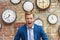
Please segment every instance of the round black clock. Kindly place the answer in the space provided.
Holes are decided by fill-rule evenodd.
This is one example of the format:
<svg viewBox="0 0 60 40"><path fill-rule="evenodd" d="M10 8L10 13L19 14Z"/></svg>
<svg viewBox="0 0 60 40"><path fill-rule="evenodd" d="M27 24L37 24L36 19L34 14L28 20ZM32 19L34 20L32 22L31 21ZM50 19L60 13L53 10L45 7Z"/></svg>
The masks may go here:
<svg viewBox="0 0 60 40"><path fill-rule="evenodd" d="M10 9L7 9L3 11L2 16L3 21L7 23L11 23L15 21L17 17L16 12Z"/></svg>
<svg viewBox="0 0 60 40"><path fill-rule="evenodd" d="M51 2L50 0L36 0L36 2L37 6L41 9L46 9L50 6Z"/></svg>
<svg viewBox="0 0 60 40"><path fill-rule="evenodd" d="M13 4L18 4L22 1L20 0L11 0L9 1Z"/></svg>
<svg viewBox="0 0 60 40"><path fill-rule="evenodd" d="M47 19L50 24L56 24L58 20L58 17L56 15L52 14L50 15L49 15Z"/></svg>
<svg viewBox="0 0 60 40"><path fill-rule="evenodd" d="M38 25L43 26L43 22L40 18L36 18L38 19L35 19L34 23Z"/></svg>
<svg viewBox="0 0 60 40"><path fill-rule="evenodd" d="M24 1L23 8L24 10L30 12L28 11L32 11L34 7L33 3L30 1L26 1L25 3Z"/></svg>

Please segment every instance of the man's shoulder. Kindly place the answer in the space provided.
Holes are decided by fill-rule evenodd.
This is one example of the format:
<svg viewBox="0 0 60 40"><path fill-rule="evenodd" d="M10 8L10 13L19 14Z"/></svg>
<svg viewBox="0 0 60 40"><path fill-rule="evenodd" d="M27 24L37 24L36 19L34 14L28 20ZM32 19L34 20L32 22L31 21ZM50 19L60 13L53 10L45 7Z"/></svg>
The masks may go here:
<svg viewBox="0 0 60 40"><path fill-rule="evenodd" d="M42 26L35 24L33 25L37 27L42 27Z"/></svg>
<svg viewBox="0 0 60 40"><path fill-rule="evenodd" d="M21 30L25 28L26 24L25 24L21 26L19 26L19 30Z"/></svg>
<svg viewBox="0 0 60 40"><path fill-rule="evenodd" d="M35 24L34 23L35 28L40 29L44 28L43 27L39 25Z"/></svg>

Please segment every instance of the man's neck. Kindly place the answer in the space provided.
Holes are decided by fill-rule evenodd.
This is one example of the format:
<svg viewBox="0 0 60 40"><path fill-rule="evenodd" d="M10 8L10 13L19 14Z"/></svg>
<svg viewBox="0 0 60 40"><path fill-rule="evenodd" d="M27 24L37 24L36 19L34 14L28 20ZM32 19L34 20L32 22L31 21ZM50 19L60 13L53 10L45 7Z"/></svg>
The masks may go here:
<svg viewBox="0 0 60 40"><path fill-rule="evenodd" d="M33 24L29 25L27 25L28 28L32 28L33 26Z"/></svg>

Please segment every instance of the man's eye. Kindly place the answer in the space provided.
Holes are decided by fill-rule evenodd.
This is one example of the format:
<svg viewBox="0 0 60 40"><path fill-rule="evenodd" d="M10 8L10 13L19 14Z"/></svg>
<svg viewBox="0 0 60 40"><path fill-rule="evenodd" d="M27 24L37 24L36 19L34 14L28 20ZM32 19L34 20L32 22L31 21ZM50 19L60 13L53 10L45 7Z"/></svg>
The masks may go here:
<svg viewBox="0 0 60 40"><path fill-rule="evenodd" d="M32 19L31 17L30 19Z"/></svg>
<svg viewBox="0 0 60 40"><path fill-rule="evenodd" d="M31 18L26 18L29 19L33 19Z"/></svg>
<svg viewBox="0 0 60 40"><path fill-rule="evenodd" d="M28 17L27 19L29 19Z"/></svg>

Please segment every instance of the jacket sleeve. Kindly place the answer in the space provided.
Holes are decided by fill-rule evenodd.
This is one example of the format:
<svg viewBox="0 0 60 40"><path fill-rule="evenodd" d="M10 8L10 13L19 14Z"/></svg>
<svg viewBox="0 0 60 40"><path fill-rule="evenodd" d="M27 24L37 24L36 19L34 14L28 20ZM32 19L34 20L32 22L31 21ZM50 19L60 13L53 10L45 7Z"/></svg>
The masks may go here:
<svg viewBox="0 0 60 40"><path fill-rule="evenodd" d="M14 40L20 40L21 34L20 30L19 28L14 38Z"/></svg>
<svg viewBox="0 0 60 40"><path fill-rule="evenodd" d="M48 40L48 38L45 32L42 27L40 28L42 40Z"/></svg>

